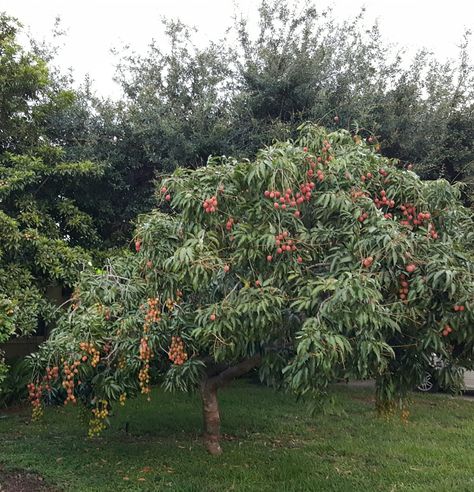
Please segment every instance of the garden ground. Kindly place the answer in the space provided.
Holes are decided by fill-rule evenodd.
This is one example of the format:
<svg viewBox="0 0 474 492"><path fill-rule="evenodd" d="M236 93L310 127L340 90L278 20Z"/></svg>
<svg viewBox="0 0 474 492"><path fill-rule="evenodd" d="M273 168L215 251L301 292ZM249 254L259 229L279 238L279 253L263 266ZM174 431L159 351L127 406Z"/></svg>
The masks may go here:
<svg viewBox="0 0 474 492"><path fill-rule="evenodd" d="M166 394L156 390L150 404L143 399L128 402L111 421L112 427L99 438L86 439L86 426L81 422L76 407L47 409L44 421L30 424L28 409L2 414L0 420L0 491L16 492L41 490L90 491L156 491L165 490L188 491L430 491L474 491L474 403L441 394L431 395L413 394L410 420L406 425L397 418L387 422L374 414L373 391L369 388L340 385L334 388L335 404L328 413L311 417L306 405L285 394L247 382L240 382L220 393L224 438L224 455L213 458L204 452L199 436L201 425L200 403L196 396Z"/></svg>

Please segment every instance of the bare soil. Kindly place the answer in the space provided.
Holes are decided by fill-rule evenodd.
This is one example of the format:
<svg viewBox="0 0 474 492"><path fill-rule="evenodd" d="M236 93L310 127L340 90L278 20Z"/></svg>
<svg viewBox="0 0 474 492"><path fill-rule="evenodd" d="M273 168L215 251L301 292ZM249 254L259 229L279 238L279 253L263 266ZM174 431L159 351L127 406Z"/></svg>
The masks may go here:
<svg viewBox="0 0 474 492"><path fill-rule="evenodd" d="M0 467L0 492L59 492L58 489L49 486L40 475L20 470L9 470L7 471Z"/></svg>

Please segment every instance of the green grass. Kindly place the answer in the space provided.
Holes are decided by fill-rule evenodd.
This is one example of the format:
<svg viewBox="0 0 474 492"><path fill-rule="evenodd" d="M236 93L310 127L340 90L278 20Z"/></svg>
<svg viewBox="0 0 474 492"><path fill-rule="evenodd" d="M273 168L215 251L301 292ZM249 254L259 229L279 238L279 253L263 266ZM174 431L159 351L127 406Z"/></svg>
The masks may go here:
<svg viewBox="0 0 474 492"><path fill-rule="evenodd" d="M474 402L453 399L446 395L413 395L412 414L408 425L396 419L388 422L375 416L371 389L339 386L334 389L339 412L310 418L306 406L290 396L243 381L220 393L224 438L224 454L217 458L206 454L200 442L201 421L200 404L196 396L171 395L156 391L150 404L143 400L129 401L112 420L112 427L100 437L92 440L85 437L86 428L79 420L75 408L48 409L42 423L29 423L28 413L12 414L0 419L0 461L6 467L26 469L40 473L48 483L69 491L229 491L438 491L474 491ZM127 421L129 432L124 431Z"/></svg>

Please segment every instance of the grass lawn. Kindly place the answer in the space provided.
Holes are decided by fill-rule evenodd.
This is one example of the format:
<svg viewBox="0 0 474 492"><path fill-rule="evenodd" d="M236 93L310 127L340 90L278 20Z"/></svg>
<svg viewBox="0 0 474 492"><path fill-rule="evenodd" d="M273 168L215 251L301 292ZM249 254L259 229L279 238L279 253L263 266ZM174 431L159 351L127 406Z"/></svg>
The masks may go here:
<svg viewBox="0 0 474 492"><path fill-rule="evenodd" d="M375 417L371 389L339 386L334 389L339 412L311 418L303 405L290 396L246 382L240 382L220 393L224 437L222 457L212 457L206 454L199 439L201 427L200 403L196 396L170 395L155 390L151 404L143 400L129 401L112 420L112 428L96 439L86 439L86 427L79 420L76 408L52 408L47 411L43 423L29 423L28 412L3 415L0 419L0 462L5 470L16 468L39 473L47 483L60 490L85 491L229 491L421 491L474 491L474 402L453 399L446 395L413 395L412 414L408 425L396 420L389 422ZM124 430L128 422L128 434Z"/></svg>

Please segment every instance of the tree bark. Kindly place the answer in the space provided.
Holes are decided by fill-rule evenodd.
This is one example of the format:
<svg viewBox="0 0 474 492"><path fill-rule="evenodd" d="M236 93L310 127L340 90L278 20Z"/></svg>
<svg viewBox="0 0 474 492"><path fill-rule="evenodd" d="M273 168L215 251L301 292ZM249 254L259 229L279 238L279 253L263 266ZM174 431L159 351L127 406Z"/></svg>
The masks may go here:
<svg viewBox="0 0 474 492"><path fill-rule="evenodd" d="M220 445L220 415L217 394L218 389L224 386L232 380L246 373L260 364L261 359L261 355L257 355L245 360L234 366L226 368L216 375L211 377L206 376L201 385L201 394L203 406L204 434L204 443L208 452L213 455L218 455L222 453L222 449Z"/></svg>
<svg viewBox="0 0 474 492"><path fill-rule="evenodd" d="M204 430L204 443L208 452L213 455L218 455L222 453L222 449L219 442L220 438L220 416L217 395L217 387L209 383L209 379L208 379L202 383L201 390L201 394L203 406Z"/></svg>

